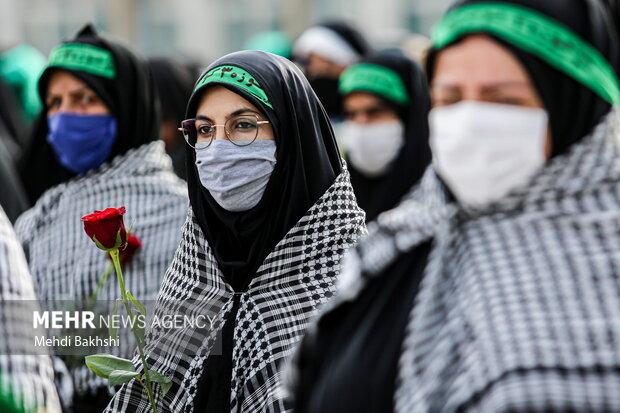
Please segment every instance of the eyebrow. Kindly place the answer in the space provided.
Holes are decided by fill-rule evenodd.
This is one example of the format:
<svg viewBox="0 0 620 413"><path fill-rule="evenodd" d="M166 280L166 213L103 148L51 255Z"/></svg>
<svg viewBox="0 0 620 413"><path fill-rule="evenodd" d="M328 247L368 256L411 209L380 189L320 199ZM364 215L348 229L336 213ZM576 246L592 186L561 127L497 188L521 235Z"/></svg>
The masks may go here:
<svg viewBox="0 0 620 413"><path fill-rule="evenodd" d="M361 112L366 112L379 111L387 109L390 107L384 104L379 103L374 105L358 109L350 109L344 108L343 111L346 114L353 114Z"/></svg>
<svg viewBox="0 0 620 413"><path fill-rule="evenodd" d="M492 85L486 85L481 87L482 91L487 93L496 91L501 89L505 87L519 86L522 87L532 87L532 84L529 82L503 82L505 83L500 83Z"/></svg>
<svg viewBox="0 0 620 413"><path fill-rule="evenodd" d="M226 120L249 112L261 116L259 115L263 115L259 112L250 108L244 107L243 107L229 114L226 118ZM212 122L214 122L212 119L207 116L202 115L198 115L194 118L204 120Z"/></svg>
<svg viewBox="0 0 620 413"><path fill-rule="evenodd" d="M93 90L86 86L84 86L69 92L68 91L69 95L74 96L78 94L86 92L90 92L95 93ZM46 98L48 98L62 95L62 93L52 93L48 92L46 96Z"/></svg>
<svg viewBox="0 0 620 413"><path fill-rule="evenodd" d="M486 90L499 88L509 86L532 86L532 83L527 81L505 81L503 82L499 82L491 84L481 85L481 88ZM434 82L429 85L433 88L442 88L455 89L461 86L456 84L442 83L436 83Z"/></svg>

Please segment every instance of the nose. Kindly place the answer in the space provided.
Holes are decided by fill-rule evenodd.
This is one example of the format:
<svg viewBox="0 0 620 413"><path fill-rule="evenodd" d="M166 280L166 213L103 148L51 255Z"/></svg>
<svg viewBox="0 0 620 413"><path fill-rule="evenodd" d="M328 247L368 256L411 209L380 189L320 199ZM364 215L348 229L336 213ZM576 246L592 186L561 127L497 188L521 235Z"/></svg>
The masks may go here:
<svg viewBox="0 0 620 413"><path fill-rule="evenodd" d="M368 124L370 123L370 119L368 115L365 111L359 111L353 116L352 121L359 124Z"/></svg>
<svg viewBox="0 0 620 413"><path fill-rule="evenodd" d="M57 109L60 112L66 113L69 112L73 112L73 105L71 105L68 98L63 98L60 104Z"/></svg>
<svg viewBox="0 0 620 413"><path fill-rule="evenodd" d="M218 124L220 125L215 125L215 132L214 139L217 140L223 140L227 139L225 128L224 124Z"/></svg>

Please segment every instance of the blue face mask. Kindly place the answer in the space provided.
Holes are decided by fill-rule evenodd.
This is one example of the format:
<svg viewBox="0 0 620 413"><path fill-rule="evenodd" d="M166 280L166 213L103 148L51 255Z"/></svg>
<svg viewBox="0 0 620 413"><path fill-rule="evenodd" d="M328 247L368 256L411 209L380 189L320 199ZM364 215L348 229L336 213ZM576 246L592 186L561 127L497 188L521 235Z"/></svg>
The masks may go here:
<svg viewBox="0 0 620 413"><path fill-rule="evenodd" d="M116 139L117 129L116 117L110 115L79 115L67 113L59 113L48 117L48 131L47 140L54 150L60 163L69 170L75 173L82 174L103 164L109 157Z"/></svg>

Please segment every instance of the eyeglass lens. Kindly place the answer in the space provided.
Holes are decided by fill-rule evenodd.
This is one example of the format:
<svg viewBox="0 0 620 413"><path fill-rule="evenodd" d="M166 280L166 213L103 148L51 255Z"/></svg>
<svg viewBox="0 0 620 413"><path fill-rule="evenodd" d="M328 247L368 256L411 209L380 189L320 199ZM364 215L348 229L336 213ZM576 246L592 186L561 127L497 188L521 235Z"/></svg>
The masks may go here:
<svg viewBox="0 0 620 413"><path fill-rule="evenodd" d="M256 138L258 133L258 118L253 116L239 116L228 119L224 125L226 138L238 146L243 146L251 144ZM216 136L217 130L222 125L216 125L207 120L201 119L190 119L182 122L182 128L184 136L188 143L194 148L199 149L208 147Z"/></svg>

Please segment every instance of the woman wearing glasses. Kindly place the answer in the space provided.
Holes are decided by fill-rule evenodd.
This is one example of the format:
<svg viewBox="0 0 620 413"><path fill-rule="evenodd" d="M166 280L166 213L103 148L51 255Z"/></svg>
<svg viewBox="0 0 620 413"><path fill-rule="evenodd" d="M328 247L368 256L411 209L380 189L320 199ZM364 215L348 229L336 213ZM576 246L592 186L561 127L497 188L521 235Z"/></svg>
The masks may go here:
<svg viewBox="0 0 620 413"><path fill-rule="evenodd" d="M181 331L152 328L147 339L148 361L153 368L173 379L172 388L165 394L157 387L155 396L161 412L242 412L285 411L278 370L283 359L290 354L317 308L332 296L343 253L365 233L364 214L356 203L347 172L342 164L327 115L301 72L286 59L265 52L247 51L228 55L212 64L197 82L187 108L188 119L183 122L181 129L187 141L188 179L191 209L175 259L169 268L159 296L156 314L178 313L179 301L195 303L186 313L214 313L211 329L187 328ZM140 384L133 381L124 386L107 409L116 412L141 411L148 399Z"/></svg>
<svg viewBox="0 0 620 413"><path fill-rule="evenodd" d="M123 269L128 288L139 300L154 300L167 266L172 259L180 238L180 230L187 213L187 195L184 182L176 178L162 142L155 141L158 137L157 107L147 66L125 47L101 37L88 25L74 38L53 49L49 62L39 81L39 93L44 105L43 113L37 122L32 147L27 156L23 178L30 197L37 204L20 216L15 226L17 234L27 254L37 294L43 305L49 300L86 300L92 296L109 261L84 233L80 219L83 215L109 207L126 206L129 223L136 221L132 231L142 242L142 248ZM75 387L74 412L101 411L111 399L111 392L105 380L98 377L80 362L69 365ZM120 329L121 345L103 348L88 348L92 353L103 352L131 358L135 344L132 331ZM115 277L110 277L98 297L102 302L114 302L118 295L119 288Z"/></svg>

